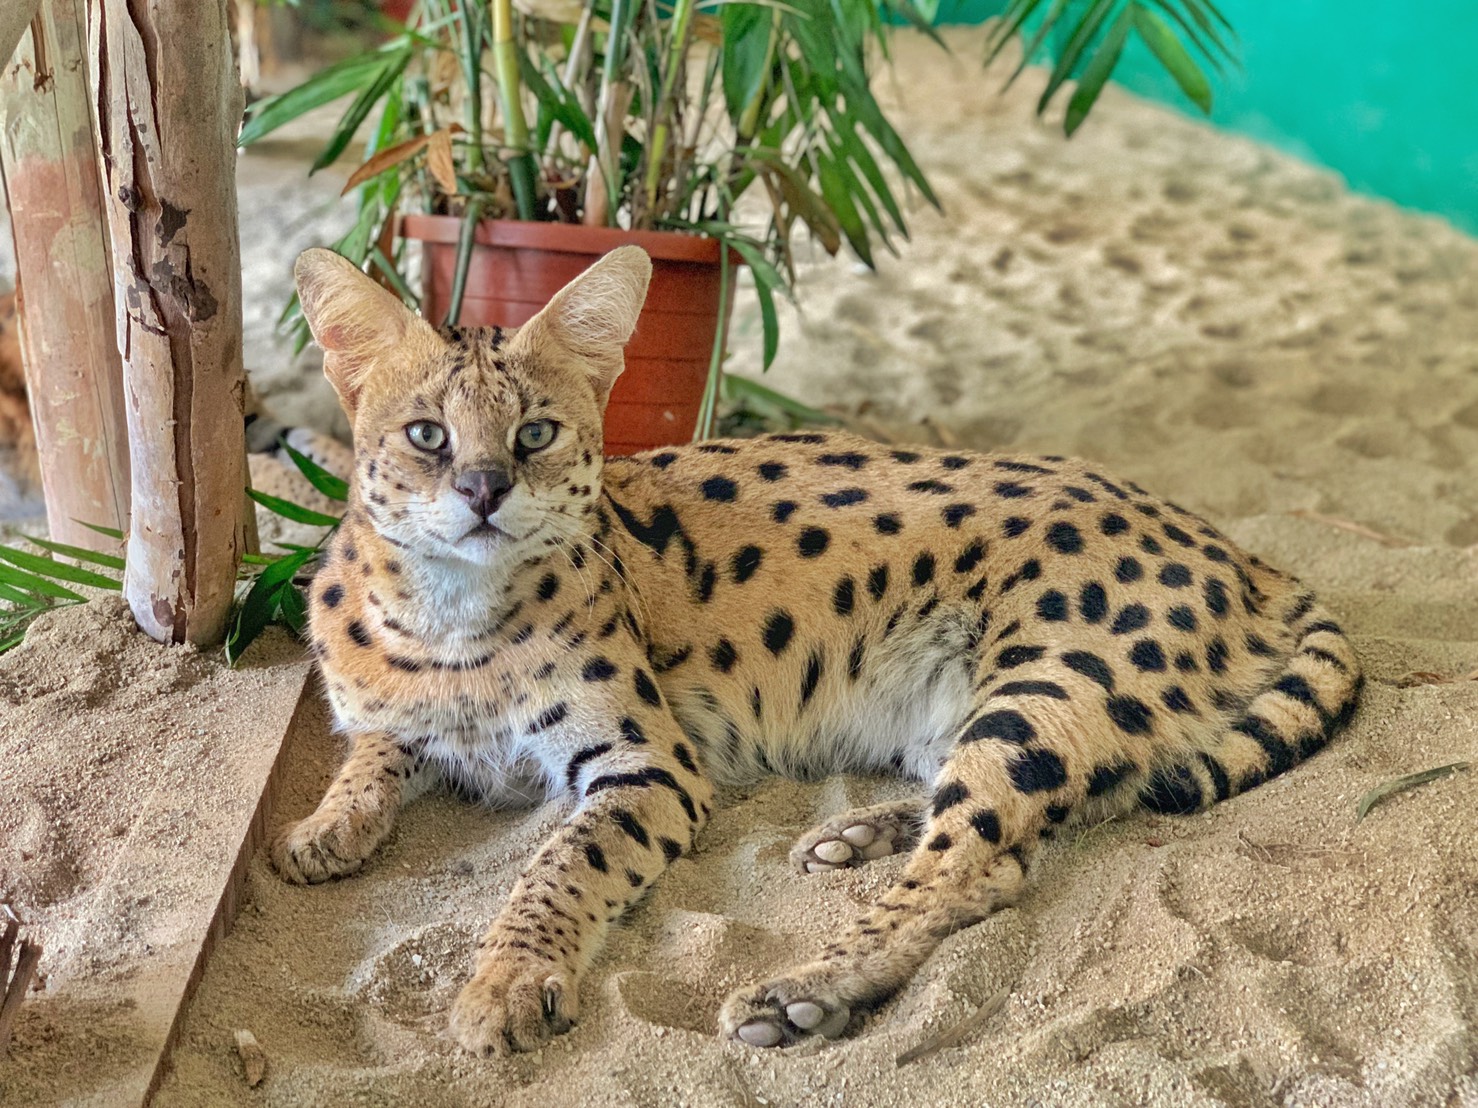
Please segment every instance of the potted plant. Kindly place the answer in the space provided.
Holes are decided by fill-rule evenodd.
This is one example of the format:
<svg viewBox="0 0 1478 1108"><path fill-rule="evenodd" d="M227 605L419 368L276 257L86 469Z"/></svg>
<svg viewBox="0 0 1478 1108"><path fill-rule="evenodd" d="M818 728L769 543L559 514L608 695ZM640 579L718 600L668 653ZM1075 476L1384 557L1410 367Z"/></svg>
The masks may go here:
<svg viewBox="0 0 1478 1108"><path fill-rule="evenodd" d="M738 262L748 267L758 301L767 368L778 347L775 295L789 295L797 223L829 253L846 244L864 263L907 233L906 191L938 204L928 182L872 94L869 78L893 22L908 22L929 32L930 0L730 0L701 11L695 0L519 0L419 0L406 31L366 54L333 65L287 93L253 104L240 136L245 145L328 101L355 95L313 169L335 162L373 114L367 159L351 176L359 219L336 247L436 323L519 325L597 256L624 242L641 244L656 263L652 290L607 413L607 449L620 454L711 433ZM1080 124L1136 31L1197 103L1209 109L1209 85L1177 34L1214 63L1227 52L1224 23L1210 0L1009 0L986 45L991 58L1019 33L1031 32L1026 58L1047 47L1057 59L1039 112L1070 76L1080 76L1065 120L1069 134ZM410 287L406 245L422 244L419 294Z"/></svg>

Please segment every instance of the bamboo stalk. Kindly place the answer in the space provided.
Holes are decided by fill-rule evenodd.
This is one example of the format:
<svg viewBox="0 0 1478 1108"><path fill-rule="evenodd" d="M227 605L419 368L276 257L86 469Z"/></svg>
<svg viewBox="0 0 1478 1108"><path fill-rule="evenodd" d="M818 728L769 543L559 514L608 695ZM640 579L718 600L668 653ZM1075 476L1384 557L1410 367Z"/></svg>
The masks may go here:
<svg viewBox="0 0 1478 1108"><path fill-rule="evenodd" d="M493 55L504 124L506 145L514 152L507 163L519 220L535 219L536 165L531 149L528 128L521 100L517 49L513 36L512 0L493 0L491 7L493 22Z"/></svg>

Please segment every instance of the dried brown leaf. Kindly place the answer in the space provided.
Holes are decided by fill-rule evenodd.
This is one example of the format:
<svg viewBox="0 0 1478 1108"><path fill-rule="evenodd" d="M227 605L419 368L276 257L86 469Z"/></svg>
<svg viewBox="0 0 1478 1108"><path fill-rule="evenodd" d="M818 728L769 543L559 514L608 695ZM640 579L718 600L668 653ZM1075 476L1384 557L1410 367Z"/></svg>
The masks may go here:
<svg viewBox="0 0 1478 1108"><path fill-rule="evenodd" d="M457 195L458 185L452 151L451 131L443 128L428 137L427 158L427 168L447 196Z"/></svg>
<svg viewBox="0 0 1478 1108"><path fill-rule="evenodd" d="M899 1068L957 1045L986 1021L1003 1009L1009 996L1009 990L1003 990L985 1002L974 1012L939 1034L896 1057L894 1067Z"/></svg>
<svg viewBox="0 0 1478 1108"><path fill-rule="evenodd" d="M1407 688L1428 685L1436 685L1478 681L1478 669L1465 675L1446 675L1430 671L1412 671L1396 679L1395 684L1399 687Z"/></svg>
<svg viewBox="0 0 1478 1108"><path fill-rule="evenodd" d="M1356 822L1362 820L1374 806L1389 796L1408 789L1450 776L1459 771L1467 769L1471 763L1464 761L1409 774L1386 782L1372 789L1363 796L1358 805Z"/></svg>
<svg viewBox="0 0 1478 1108"><path fill-rule="evenodd" d="M459 124L454 124L430 135L418 136L379 151L355 170L343 188L341 195L347 194L350 190L387 169L413 158L441 135L445 135L449 151L451 134L463 132L464 128Z"/></svg>

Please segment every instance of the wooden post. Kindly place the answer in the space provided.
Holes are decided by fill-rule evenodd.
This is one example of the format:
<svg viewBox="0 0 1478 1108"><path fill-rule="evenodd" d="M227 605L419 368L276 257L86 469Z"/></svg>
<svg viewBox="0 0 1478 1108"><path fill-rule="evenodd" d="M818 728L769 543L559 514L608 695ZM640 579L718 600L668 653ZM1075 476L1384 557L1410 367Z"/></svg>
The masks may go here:
<svg viewBox="0 0 1478 1108"><path fill-rule="evenodd" d="M47 0L0 77L0 168L10 209L18 278L18 304L25 373L34 418L50 535L56 540L97 549L116 549L116 544L75 521L122 529L127 526L129 495L128 443L122 396L121 364L114 335L111 259L93 143L91 92L84 65L87 37L85 0Z"/></svg>
<svg viewBox="0 0 1478 1108"><path fill-rule="evenodd" d="M225 635L239 558L244 549L245 469L240 258L234 181L235 141L244 99L229 47L226 0L91 0L89 50L105 197L110 219L119 350L122 354L132 466L132 513L124 593L141 628L160 641L216 643Z"/></svg>

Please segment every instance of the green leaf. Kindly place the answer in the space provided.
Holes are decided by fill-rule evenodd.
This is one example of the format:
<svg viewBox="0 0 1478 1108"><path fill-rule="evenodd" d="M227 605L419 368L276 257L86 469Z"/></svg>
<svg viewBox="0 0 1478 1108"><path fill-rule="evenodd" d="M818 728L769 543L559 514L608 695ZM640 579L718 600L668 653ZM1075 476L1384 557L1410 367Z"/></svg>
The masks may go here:
<svg viewBox="0 0 1478 1108"><path fill-rule="evenodd" d="M29 593L60 599L83 601L84 597L46 578L34 575L12 565L0 564L0 583L24 590Z"/></svg>
<svg viewBox="0 0 1478 1108"><path fill-rule="evenodd" d="M758 98L770 74L771 62L770 46L774 17L767 6L751 3L731 2L723 5L720 12L722 35L722 84L726 104L731 118L737 122Z"/></svg>
<svg viewBox="0 0 1478 1108"><path fill-rule="evenodd" d="M124 559L116 555L101 553L88 549L25 535L26 540L43 549L82 561L120 570L125 567Z"/></svg>
<svg viewBox="0 0 1478 1108"><path fill-rule="evenodd" d="M1396 793L1449 776L1458 771L1467 769L1471 763L1464 761L1409 774L1386 782L1372 789L1364 795L1358 804L1356 822L1362 820L1374 806L1387 797Z"/></svg>
<svg viewBox="0 0 1478 1108"><path fill-rule="evenodd" d="M841 424L841 420L830 414L809 406L793 398L752 379L731 374L725 374L722 383L725 399L734 402L750 403L763 407L771 408L801 423L832 425Z"/></svg>
<svg viewBox="0 0 1478 1108"><path fill-rule="evenodd" d="M1037 103L1036 110L1039 115L1043 113L1054 95L1062 85L1073 73L1087 48L1097 34L1118 0L1092 0L1090 8L1083 15L1057 60L1048 82Z"/></svg>
<svg viewBox="0 0 1478 1108"><path fill-rule="evenodd" d="M875 268L867 234L867 230L847 188L846 179L839 171L835 163L826 155L819 155L817 159L818 176L823 198L836 216L844 234L855 253L869 268Z"/></svg>
<svg viewBox="0 0 1478 1108"><path fill-rule="evenodd" d="M318 491L332 500L343 502L347 500L349 488L347 481L329 471L307 456L296 450L284 437L279 440L281 447L286 451L306 480Z"/></svg>
<svg viewBox="0 0 1478 1108"><path fill-rule="evenodd" d="M118 591L122 587L120 581L79 567L5 546L0 546L0 558L22 569L44 577L92 587Z"/></svg>
<svg viewBox="0 0 1478 1108"><path fill-rule="evenodd" d="M550 118L557 121L589 151L595 150L597 140L594 125L572 92L563 86L550 62L548 73L541 73L528 56L520 51L519 60L521 79L533 95L541 110L547 112ZM545 130L539 142L540 147L547 141L548 134Z"/></svg>
<svg viewBox="0 0 1478 1108"><path fill-rule="evenodd" d="M81 520L73 519L72 521L96 533L121 541L125 538L122 531L118 529L106 527L86 522Z"/></svg>
<svg viewBox="0 0 1478 1108"><path fill-rule="evenodd" d="M310 558L311 554L298 554L277 561L263 570L256 578L241 605L231 632L226 641L225 648L228 664L235 665L247 648L278 613L281 602L280 594L284 586L291 587L292 578Z"/></svg>
<svg viewBox="0 0 1478 1108"><path fill-rule="evenodd" d="M15 586L0 582L0 598L13 604L29 607L36 605L38 601L37 597ZM10 613L0 613L0 615L7 615Z"/></svg>
<svg viewBox="0 0 1478 1108"><path fill-rule="evenodd" d="M252 499L276 514L295 522L319 526L335 526L340 522L339 517L329 515L312 510L284 499L249 488L247 492Z"/></svg>
<svg viewBox="0 0 1478 1108"><path fill-rule="evenodd" d="M283 620L296 634L301 635L306 627L307 619L307 608L306 601L301 591L293 584L289 582L282 587L279 594L279 609Z"/></svg>
<svg viewBox="0 0 1478 1108"><path fill-rule="evenodd" d="M1133 19L1132 9L1126 8L1120 14L1083 72L1068 106L1064 124L1065 133L1071 137L1085 120L1121 57Z"/></svg>
<svg viewBox="0 0 1478 1108"><path fill-rule="evenodd" d="M363 89L345 112L324 149L315 160L309 171L311 175L333 163L349 145L357 131L369 114L399 82L411 56L408 49L387 56L380 74Z"/></svg>
<svg viewBox="0 0 1478 1108"><path fill-rule="evenodd" d="M1212 94L1207 77L1161 18L1146 8L1134 7L1135 28L1162 66L1170 73L1184 94L1208 115L1212 109Z"/></svg>
<svg viewBox="0 0 1478 1108"><path fill-rule="evenodd" d="M381 51L374 51L347 59L328 67L287 92L261 100L252 106L238 136L238 146L248 146L281 127L328 103L362 89L373 82L385 63Z"/></svg>

